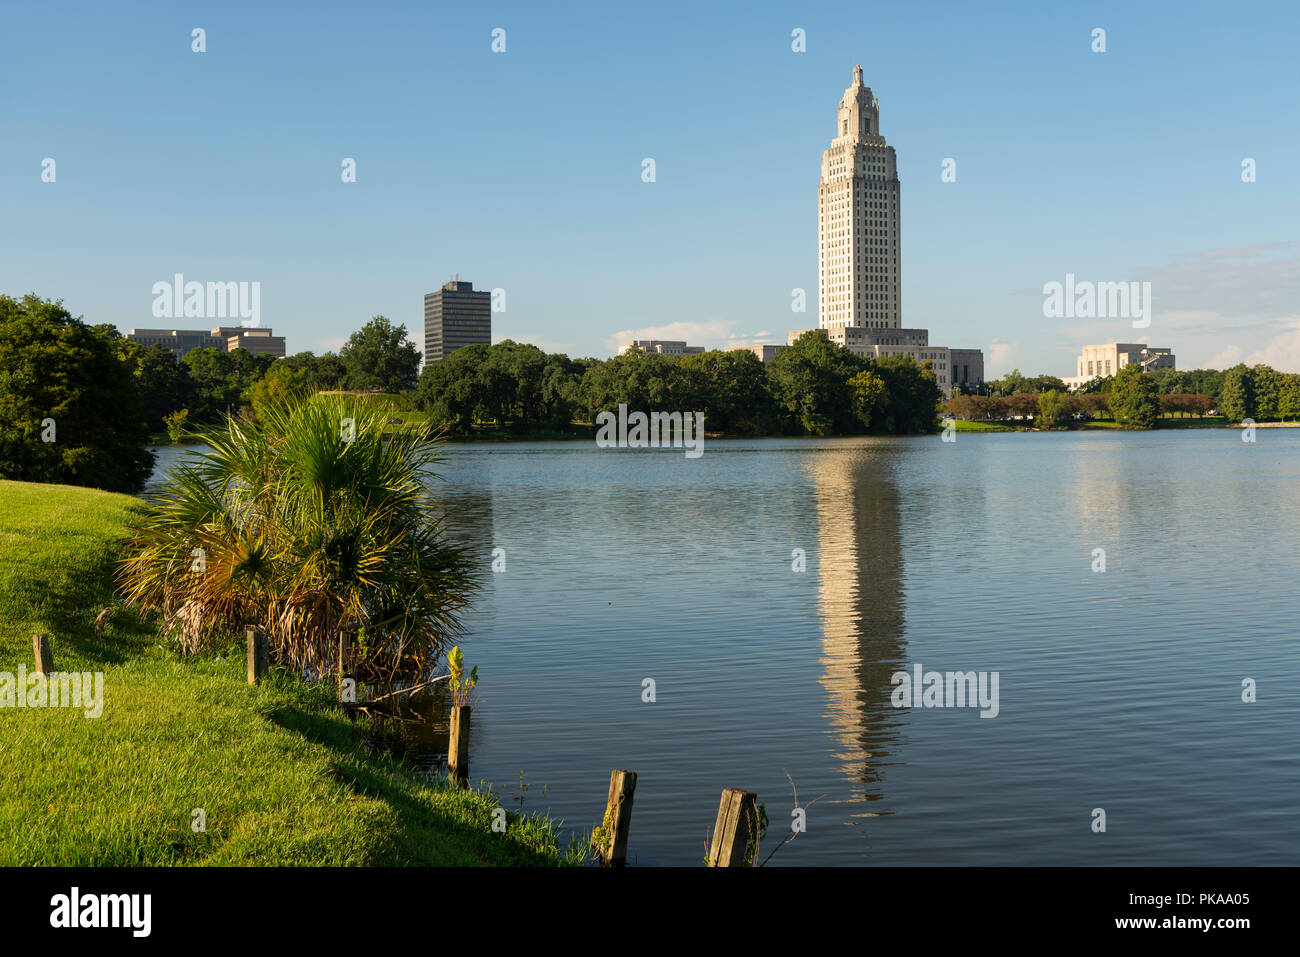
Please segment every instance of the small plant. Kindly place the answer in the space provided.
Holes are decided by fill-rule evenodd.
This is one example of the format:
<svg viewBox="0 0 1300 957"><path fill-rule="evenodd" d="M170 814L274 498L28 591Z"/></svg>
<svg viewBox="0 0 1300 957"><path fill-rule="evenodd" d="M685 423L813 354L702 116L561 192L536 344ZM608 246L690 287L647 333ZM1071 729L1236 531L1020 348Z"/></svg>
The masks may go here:
<svg viewBox="0 0 1300 957"><path fill-rule="evenodd" d="M173 444L179 443L185 433L189 414L187 408L178 411L174 411L168 415L164 416L163 421L167 432Z"/></svg>
<svg viewBox="0 0 1300 957"><path fill-rule="evenodd" d="M525 776L522 770L519 773L519 782L518 789L507 789L508 793L512 794L515 800L519 805L521 813L522 813L527 793L532 785L525 782ZM548 795L549 785L542 785L543 798Z"/></svg>
<svg viewBox="0 0 1300 957"><path fill-rule="evenodd" d="M476 685L478 680L477 667L475 665L466 678L463 668L463 654L458 646L454 646L448 654L448 664L450 675L450 686L453 698L453 706L462 707L468 704L469 694Z"/></svg>
<svg viewBox="0 0 1300 957"><path fill-rule="evenodd" d="M592 848L595 852L599 861L604 865L612 840L610 809L607 807L601 824L593 830L590 843Z"/></svg>

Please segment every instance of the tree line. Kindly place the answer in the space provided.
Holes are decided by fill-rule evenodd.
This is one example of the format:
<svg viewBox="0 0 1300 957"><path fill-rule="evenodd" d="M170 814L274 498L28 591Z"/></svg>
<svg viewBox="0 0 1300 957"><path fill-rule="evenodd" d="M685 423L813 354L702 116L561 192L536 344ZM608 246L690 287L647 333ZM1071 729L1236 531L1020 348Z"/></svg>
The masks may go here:
<svg viewBox="0 0 1300 957"><path fill-rule="evenodd" d="M544 431L573 432L594 421L597 413L626 404L629 411L704 411L707 430L742 435L804 434L923 433L937 431L937 409L942 396L929 362L918 365L909 357L865 358L829 341L823 333L812 330L766 365L750 350L712 351L682 356L631 352L608 359L573 359L514 341L462 347L422 371L412 402L434 422L462 435L486 424L521 433Z"/></svg>
<svg viewBox="0 0 1300 957"><path fill-rule="evenodd" d="M1266 365L1248 366L1241 364L1224 371L1201 369L1184 372L1168 369L1144 372L1136 365L1126 366L1113 376L1097 377L1072 394L1061 379L1052 376L1027 378L1015 370L998 380L989 381L979 393L955 395L944 405L945 412L958 418L987 421L1034 419L1037 428L1060 428L1085 419L1112 419L1125 428L1157 428L1162 416L1205 416L1215 413L1234 424L1247 419L1258 422L1279 421L1300 417L1300 374L1282 373Z"/></svg>
<svg viewBox="0 0 1300 957"><path fill-rule="evenodd" d="M147 445L172 422L192 427L217 424L224 414L252 414L278 400L334 389L394 391L414 390L421 358L402 326L393 326L385 317L376 316L338 352L317 356L308 351L282 360L237 349L229 353L214 348L193 350L179 360L163 346L145 346L123 337L113 324L89 324L74 316L57 300L0 294L0 478L79 485L129 493L141 490L152 471L154 458Z"/></svg>

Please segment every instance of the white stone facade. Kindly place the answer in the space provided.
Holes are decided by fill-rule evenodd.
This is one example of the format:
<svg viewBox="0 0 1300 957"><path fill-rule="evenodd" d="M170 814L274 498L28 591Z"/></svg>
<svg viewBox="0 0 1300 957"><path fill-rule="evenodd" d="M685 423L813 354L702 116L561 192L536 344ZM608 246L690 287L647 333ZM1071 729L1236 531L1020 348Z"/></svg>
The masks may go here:
<svg viewBox="0 0 1300 957"><path fill-rule="evenodd" d="M640 340L633 340L619 349L619 355L623 355L634 351L659 353L665 355L683 355L703 353L705 347L691 346L684 341Z"/></svg>
<svg viewBox="0 0 1300 957"><path fill-rule="evenodd" d="M861 66L854 66L853 81L839 101L836 136L823 154L818 199L819 265L819 327L825 330L856 325L873 329L894 328L901 326L900 275L900 190L895 153L880 134L878 101L863 83Z"/></svg>
<svg viewBox="0 0 1300 957"><path fill-rule="evenodd" d="M1108 343L1096 345L1085 345L1076 361L1076 375L1063 380L1073 387L1073 383L1083 384L1094 378L1111 376L1127 365L1138 364L1146 371L1175 367L1175 356L1169 348L1150 347L1145 344Z"/></svg>

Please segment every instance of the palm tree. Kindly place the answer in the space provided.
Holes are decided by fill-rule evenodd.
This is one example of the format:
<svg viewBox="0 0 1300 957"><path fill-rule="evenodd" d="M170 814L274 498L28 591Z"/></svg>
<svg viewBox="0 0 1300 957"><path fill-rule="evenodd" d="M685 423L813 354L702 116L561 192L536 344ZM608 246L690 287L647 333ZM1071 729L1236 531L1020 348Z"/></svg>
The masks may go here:
<svg viewBox="0 0 1300 957"><path fill-rule="evenodd" d="M272 656L312 677L325 675L338 659L341 635L350 647L354 675L372 680L424 676L461 632L460 614L479 583L463 551L445 540L434 515L428 486L441 444L424 424L389 432L387 407L352 396L319 394L303 402L272 406L253 423L230 417L207 437L210 447L175 469L135 530L120 575L128 601L161 614L165 631L190 653L209 640L254 625L267 632Z"/></svg>

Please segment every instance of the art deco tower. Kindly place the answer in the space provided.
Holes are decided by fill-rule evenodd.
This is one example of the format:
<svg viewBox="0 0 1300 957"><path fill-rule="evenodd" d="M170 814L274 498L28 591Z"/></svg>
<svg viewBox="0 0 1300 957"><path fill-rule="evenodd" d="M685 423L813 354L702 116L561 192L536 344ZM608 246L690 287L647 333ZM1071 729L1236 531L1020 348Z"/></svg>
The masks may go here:
<svg viewBox="0 0 1300 957"><path fill-rule="evenodd" d="M838 105L837 135L823 155L818 200L819 248L819 325L823 330L851 326L885 329L900 327L899 185L895 153L880 134L878 101L864 84L861 66L854 66L852 85L846 90Z"/></svg>

